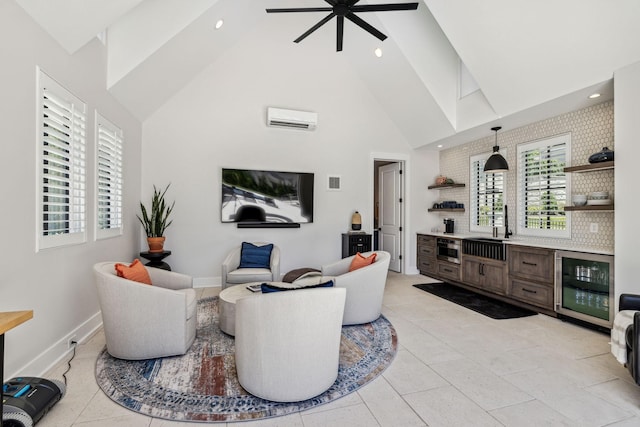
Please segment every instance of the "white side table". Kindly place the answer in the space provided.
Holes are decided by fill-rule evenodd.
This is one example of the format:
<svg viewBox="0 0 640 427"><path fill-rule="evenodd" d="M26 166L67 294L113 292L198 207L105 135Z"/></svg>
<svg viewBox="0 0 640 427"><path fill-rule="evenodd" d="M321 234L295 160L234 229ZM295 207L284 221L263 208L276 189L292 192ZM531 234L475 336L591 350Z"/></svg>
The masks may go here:
<svg viewBox="0 0 640 427"><path fill-rule="evenodd" d="M282 282L256 282L252 283L248 283L235 285L226 288L219 293L219 326L222 331L231 336L235 336L235 305L237 300L252 295L261 294L261 292L253 292L247 289L247 286L256 284L267 283L282 288L299 288L301 284Z"/></svg>
<svg viewBox="0 0 640 427"><path fill-rule="evenodd" d="M235 334L235 304L238 299L255 294L245 287L253 283L244 284L234 285L226 288L219 293L219 326L222 331L229 335L234 336Z"/></svg>

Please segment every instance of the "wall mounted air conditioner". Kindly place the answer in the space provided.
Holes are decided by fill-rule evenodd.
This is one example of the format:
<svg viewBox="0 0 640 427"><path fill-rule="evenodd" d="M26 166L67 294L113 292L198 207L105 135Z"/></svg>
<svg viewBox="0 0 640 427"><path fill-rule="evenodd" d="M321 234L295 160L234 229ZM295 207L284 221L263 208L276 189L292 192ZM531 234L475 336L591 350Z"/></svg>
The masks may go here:
<svg viewBox="0 0 640 427"><path fill-rule="evenodd" d="M267 126L280 127L297 129L312 130L316 129L318 116L317 113L304 111L292 110L270 107L267 108Z"/></svg>

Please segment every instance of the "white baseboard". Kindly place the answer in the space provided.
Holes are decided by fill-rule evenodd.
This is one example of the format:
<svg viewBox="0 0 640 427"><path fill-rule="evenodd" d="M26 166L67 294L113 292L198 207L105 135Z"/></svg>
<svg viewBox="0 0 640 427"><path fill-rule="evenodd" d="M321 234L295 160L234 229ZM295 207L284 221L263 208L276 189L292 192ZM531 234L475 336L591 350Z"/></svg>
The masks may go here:
<svg viewBox="0 0 640 427"><path fill-rule="evenodd" d="M5 375L5 378L9 378L23 376L43 376L62 360L70 354L72 350L68 346L68 341L75 336L79 344L85 342L91 337L102 327L102 321L101 312L99 311L78 327L43 352L17 371L10 375Z"/></svg>
<svg viewBox="0 0 640 427"><path fill-rule="evenodd" d="M220 287L221 285L221 277L219 276L217 277L207 277L193 278L193 288L217 287L215 286Z"/></svg>

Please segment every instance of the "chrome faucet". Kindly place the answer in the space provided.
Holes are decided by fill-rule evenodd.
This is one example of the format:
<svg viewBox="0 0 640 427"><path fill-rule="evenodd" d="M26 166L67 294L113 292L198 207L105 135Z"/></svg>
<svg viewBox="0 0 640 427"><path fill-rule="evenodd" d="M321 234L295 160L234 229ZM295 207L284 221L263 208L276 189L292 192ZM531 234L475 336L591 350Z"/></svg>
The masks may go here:
<svg viewBox="0 0 640 427"><path fill-rule="evenodd" d="M513 234L509 229L508 216L508 209L507 205L504 205L504 212L505 230L505 234L504 238L506 239L510 238L508 237Z"/></svg>

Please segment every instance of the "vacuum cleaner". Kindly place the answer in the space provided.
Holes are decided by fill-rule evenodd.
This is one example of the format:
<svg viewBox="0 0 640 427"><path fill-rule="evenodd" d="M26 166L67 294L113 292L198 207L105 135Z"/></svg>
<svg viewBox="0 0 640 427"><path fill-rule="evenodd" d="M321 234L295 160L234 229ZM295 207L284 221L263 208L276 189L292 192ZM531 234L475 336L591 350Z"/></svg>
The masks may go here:
<svg viewBox="0 0 640 427"><path fill-rule="evenodd" d="M50 380L34 377L18 377L11 379L3 384L2 396L3 402L3 418L2 427L31 427L39 421L64 395L67 387L62 382L55 380Z"/></svg>

